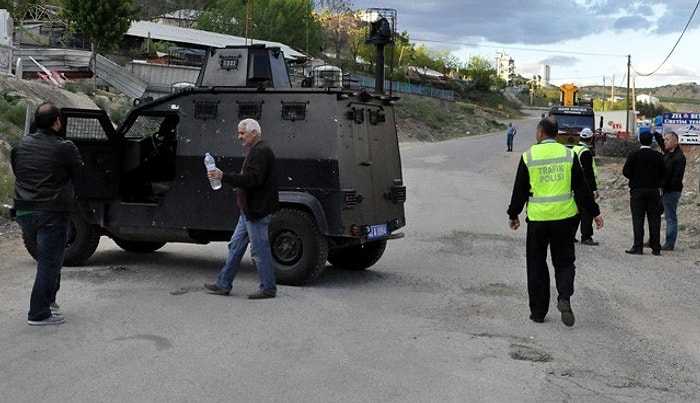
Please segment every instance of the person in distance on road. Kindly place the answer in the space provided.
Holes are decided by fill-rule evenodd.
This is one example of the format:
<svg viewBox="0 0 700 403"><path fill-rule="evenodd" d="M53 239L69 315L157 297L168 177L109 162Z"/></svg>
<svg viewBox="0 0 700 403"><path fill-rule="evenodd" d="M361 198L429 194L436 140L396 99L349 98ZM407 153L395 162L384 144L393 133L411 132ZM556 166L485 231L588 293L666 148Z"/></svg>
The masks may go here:
<svg viewBox="0 0 700 403"><path fill-rule="evenodd" d="M219 274L215 283L203 286L213 294L228 295L232 289L234 278L239 268L241 260L249 243L251 244L251 255L259 274L260 284L258 291L248 295L248 299L261 299L274 298L276 294L276 278L268 235L272 214L279 209L279 198L277 186L275 155L268 145L262 140L260 124L254 119L244 119L238 125L238 138L247 150L240 173L224 173L217 168L207 172L208 178L222 180L222 182L236 186L236 198L240 213L238 222L230 241L227 259Z"/></svg>
<svg viewBox="0 0 700 403"><path fill-rule="evenodd" d="M511 122L508 125L506 136L507 136L507 152L512 152L513 148L513 141L514 137L517 133L516 129Z"/></svg>
<svg viewBox="0 0 700 403"><path fill-rule="evenodd" d="M660 249L669 251L674 249L677 237L677 216L676 212L683 188L683 179L685 170L686 160L683 152L678 145L678 135L672 131L664 134L665 152L663 156L666 170L662 188L663 192L662 201L666 226L665 242Z"/></svg>
<svg viewBox="0 0 700 403"><path fill-rule="evenodd" d="M666 169L663 156L659 153L651 149L652 136L650 132L639 133L640 149L631 153L627 158L623 167L623 175L629 179L630 197L630 206L632 217L634 242L632 247L624 252L631 254L643 255L644 220L646 215L649 227L649 243L652 250L652 255L661 255L660 234L660 225L663 209L660 192L666 173Z"/></svg>
<svg viewBox="0 0 700 403"><path fill-rule="evenodd" d="M557 308L561 313L561 320L567 326L573 326L575 321L571 306L570 299L574 292L575 262L574 234L579 206L583 208L593 217L598 229L604 227L599 208L586 182L578 159L573 151L556 141L558 129L555 119L547 118L539 121L536 130L536 144L532 146L523 154L518 166L508 212L510 229L517 230L520 226L519 215L527 203L527 219L526 258L530 319L537 323L543 323L548 312L550 297L550 278L547 263L547 251L549 247L554 270L557 292Z"/></svg>
<svg viewBox="0 0 700 403"><path fill-rule="evenodd" d="M599 195L597 187L597 167L592 153L590 149L590 145L594 135L593 131L589 128L584 128L580 133L580 140L578 144L572 148L578 158L582 168L586 182L593 194L594 199L598 199ZM597 246L599 243L593 240L593 217L584 210L579 213L580 220L581 242L584 245ZM578 224L575 228L574 235L575 235Z"/></svg>
<svg viewBox="0 0 700 403"><path fill-rule="evenodd" d="M15 175L14 204L16 219L22 230L24 238L30 240L36 248L37 270L31 294L28 324L33 326L56 325L64 322L64 317L58 313L59 307L56 303L56 295L60 286L60 273L63 263L66 245L68 240L69 215L74 209L74 191L73 182L80 174L83 168L83 161L77 148L72 142L63 140L59 135L61 128L60 111L53 103L47 102L42 104L36 109L34 123L35 131L23 138L11 153L11 165Z"/></svg>

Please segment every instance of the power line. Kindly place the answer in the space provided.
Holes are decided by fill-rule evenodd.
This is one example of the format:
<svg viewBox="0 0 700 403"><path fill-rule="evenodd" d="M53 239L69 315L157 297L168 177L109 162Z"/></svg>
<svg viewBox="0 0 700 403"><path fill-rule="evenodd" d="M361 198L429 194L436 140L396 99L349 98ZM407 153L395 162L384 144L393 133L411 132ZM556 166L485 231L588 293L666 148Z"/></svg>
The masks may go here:
<svg viewBox="0 0 700 403"><path fill-rule="evenodd" d="M432 40L411 38L411 41L420 42L438 43L456 45L474 47L492 48L496 49L513 50L517 50L533 52L578 55L594 56L615 57L626 57L626 55L617 54L601 53L578 52L557 50L539 49L526 48L506 46L498 46L484 45L476 43L449 41Z"/></svg>
<svg viewBox="0 0 700 403"><path fill-rule="evenodd" d="M637 75L642 76L650 76L656 73L668 60L675 50L680 41L684 35L688 27L693 19L696 12L700 4L700 0L698 1L685 26L679 37L671 50L666 57L661 63L658 67L651 72L646 74L639 73L634 67L631 67Z"/></svg>

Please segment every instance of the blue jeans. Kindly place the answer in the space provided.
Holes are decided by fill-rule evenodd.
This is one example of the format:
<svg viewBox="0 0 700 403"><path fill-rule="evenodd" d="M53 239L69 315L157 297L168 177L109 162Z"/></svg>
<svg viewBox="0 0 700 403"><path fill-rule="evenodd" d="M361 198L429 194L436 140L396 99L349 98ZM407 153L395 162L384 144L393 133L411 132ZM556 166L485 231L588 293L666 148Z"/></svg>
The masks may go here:
<svg viewBox="0 0 700 403"><path fill-rule="evenodd" d="M60 284L60 273L63 263L67 241L67 233L69 221L66 215L60 213L34 212L34 213L17 217L17 221L20 225L24 235L35 243L36 247L37 269L36 275L30 298L30 309L28 315L28 320L37 321L43 320L51 316L50 304L55 301Z"/></svg>
<svg viewBox="0 0 700 403"><path fill-rule="evenodd" d="M267 294L276 296L276 279L268 233L271 215L255 220L249 220L242 211L229 244L229 250L226 262L217 278L216 284L220 288L227 291L231 291L233 281L238 270L243 256L249 243L251 244L251 255L257 269L260 280L260 290Z"/></svg>
<svg viewBox="0 0 700 403"><path fill-rule="evenodd" d="M508 151L512 151L513 149L513 143L514 135L512 134L507 134L507 149Z"/></svg>
<svg viewBox="0 0 700 403"><path fill-rule="evenodd" d="M681 192L663 192L662 201L664 209L664 213L666 224L666 233L665 244L668 246L674 246L677 238L677 208L681 196Z"/></svg>

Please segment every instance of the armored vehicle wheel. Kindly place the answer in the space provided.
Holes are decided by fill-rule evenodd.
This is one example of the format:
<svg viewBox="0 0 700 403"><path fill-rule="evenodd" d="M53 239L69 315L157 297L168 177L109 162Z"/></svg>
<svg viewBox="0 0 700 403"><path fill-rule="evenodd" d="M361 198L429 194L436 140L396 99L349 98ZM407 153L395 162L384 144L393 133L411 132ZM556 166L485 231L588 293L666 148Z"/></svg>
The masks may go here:
<svg viewBox="0 0 700 403"><path fill-rule="evenodd" d="M375 264L382 256L385 251L387 240L380 240L359 245L355 245L334 250L329 253L328 261L335 267L348 270L364 270Z"/></svg>
<svg viewBox="0 0 700 403"><path fill-rule="evenodd" d="M149 253L157 250L164 246L167 242L157 242L139 241L135 241L125 240L117 238L113 238L114 241L119 247L128 252L141 253Z"/></svg>
<svg viewBox="0 0 700 403"><path fill-rule="evenodd" d="M81 266L94 253L99 243L101 234L98 227L87 223L79 214L72 214L69 219L68 238L65 252L64 263L65 266ZM35 259L37 258L36 244L34 240L27 238L23 233L23 239L25 247L31 256Z"/></svg>
<svg viewBox="0 0 700 403"><path fill-rule="evenodd" d="M293 285L301 285L309 282L316 278L324 269L328 254L328 244L326 238L320 233L312 216L308 213L294 209L284 208L274 214L270 226L269 232L271 249L276 268L277 280L278 284Z"/></svg>

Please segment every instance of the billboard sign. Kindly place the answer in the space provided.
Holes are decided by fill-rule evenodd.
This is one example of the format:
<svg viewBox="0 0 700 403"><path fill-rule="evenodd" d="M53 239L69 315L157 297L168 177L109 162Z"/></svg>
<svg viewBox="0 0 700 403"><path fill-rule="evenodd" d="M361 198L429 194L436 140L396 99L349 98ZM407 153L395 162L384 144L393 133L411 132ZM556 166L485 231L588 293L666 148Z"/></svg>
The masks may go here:
<svg viewBox="0 0 700 403"><path fill-rule="evenodd" d="M679 140L679 144L700 144L700 113L678 112L667 112L663 114L662 134L673 131L678 135Z"/></svg>

